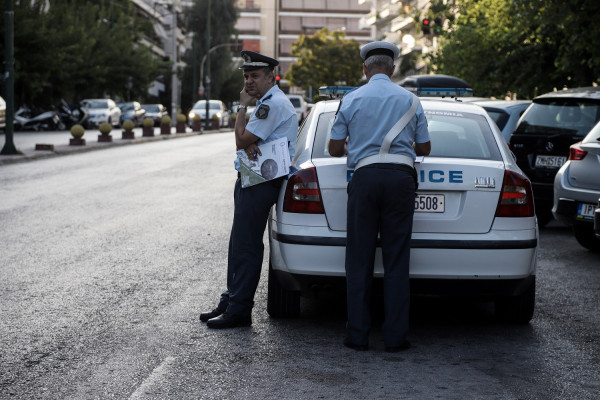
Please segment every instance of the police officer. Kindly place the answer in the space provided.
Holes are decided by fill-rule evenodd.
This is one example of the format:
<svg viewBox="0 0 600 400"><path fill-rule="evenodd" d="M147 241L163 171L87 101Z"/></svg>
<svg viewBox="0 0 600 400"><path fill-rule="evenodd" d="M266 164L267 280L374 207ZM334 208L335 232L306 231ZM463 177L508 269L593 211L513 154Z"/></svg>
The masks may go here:
<svg viewBox="0 0 600 400"><path fill-rule="evenodd" d="M238 171L238 177L234 190L234 215L229 244L227 279L227 289L221 296L220 302L213 311L200 314L200 320L207 323L207 327L217 329L250 326L254 295L258 285L262 266L264 249L263 236L270 209L277 200L283 177L245 188L241 187L239 168L239 162L236 158L235 166ZM244 150L251 159L256 159L256 153L260 154L259 145L281 138L288 138L290 154L293 156L298 127L295 110L288 98L275 83L274 70L279 61L252 51L241 51L244 62L242 66L245 84L240 94L240 103L235 125L235 134L236 148ZM256 107L247 124L245 116L248 106L257 99Z"/></svg>
<svg viewBox="0 0 600 400"><path fill-rule="evenodd" d="M360 54L363 61L363 71L368 81L365 85L346 94L342 101L334 122L328 147L331 155L341 157L347 152L347 168L355 170L348 185L346 258L345 263L347 287L347 321L344 345L355 350L367 350L371 325L370 302L375 253L379 233L384 271L384 320L382 331L386 351L394 352L410 348L407 340L409 312L409 262L412 225L417 178L413 163L416 155L428 155L431 147L427 123L418 98L390 80L395 68L394 61L399 55L399 48L391 43L378 41L370 43L361 48Z"/></svg>

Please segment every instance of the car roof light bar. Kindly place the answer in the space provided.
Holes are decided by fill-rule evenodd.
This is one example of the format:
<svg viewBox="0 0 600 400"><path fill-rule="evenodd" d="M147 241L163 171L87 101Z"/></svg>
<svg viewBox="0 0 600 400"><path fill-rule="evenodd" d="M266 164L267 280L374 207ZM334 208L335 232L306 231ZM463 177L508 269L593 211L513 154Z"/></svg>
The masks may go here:
<svg viewBox="0 0 600 400"><path fill-rule="evenodd" d="M470 88L426 88L406 87L404 88L408 90L420 97L473 97L473 90Z"/></svg>
<svg viewBox="0 0 600 400"><path fill-rule="evenodd" d="M328 97L332 99L335 98L340 98L352 90L356 89L356 87L342 86L323 86L319 88L319 95L323 97Z"/></svg>

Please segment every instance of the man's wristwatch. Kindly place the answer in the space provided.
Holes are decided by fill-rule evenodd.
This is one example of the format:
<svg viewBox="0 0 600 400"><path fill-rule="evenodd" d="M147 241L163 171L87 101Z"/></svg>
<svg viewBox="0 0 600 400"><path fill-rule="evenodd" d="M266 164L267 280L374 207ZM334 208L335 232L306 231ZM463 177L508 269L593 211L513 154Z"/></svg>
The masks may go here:
<svg viewBox="0 0 600 400"><path fill-rule="evenodd" d="M246 105L239 105L237 111L238 111L242 109L247 110L248 106Z"/></svg>

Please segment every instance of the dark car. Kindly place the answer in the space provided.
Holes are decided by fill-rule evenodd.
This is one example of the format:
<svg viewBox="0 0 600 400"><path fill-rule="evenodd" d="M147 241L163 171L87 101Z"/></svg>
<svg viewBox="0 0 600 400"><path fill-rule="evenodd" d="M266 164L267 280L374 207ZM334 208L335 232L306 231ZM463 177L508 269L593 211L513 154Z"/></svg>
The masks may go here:
<svg viewBox="0 0 600 400"><path fill-rule="evenodd" d="M167 111L166 107L161 104L143 104L141 107L145 110L146 114L145 113L145 118L151 118L154 122L154 126L160 126L162 118L168 115L168 111Z"/></svg>
<svg viewBox="0 0 600 400"><path fill-rule="evenodd" d="M462 79L452 76L440 74L433 74L431 75L414 75L408 76L401 80L398 84L403 87L419 96L424 97L428 97L428 89L434 92L436 97L440 96L439 88L446 88L450 89L447 95L448 97L465 96L472 96L473 94L472 86Z"/></svg>
<svg viewBox="0 0 600 400"><path fill-rule="evenodd" d="M509 143L511 149L515 155L519 166L532 182L536 209L539 225L543 226L552 220L553 190L555 177L560 167L567 162L570 152L570 146L582 140L600 119L600 87L584 87L553 92L536 97L520 119L516 129L511 136Z"/></svg>
<svg viewBox="0 0 600 400"><path fill-rule="evenodd" d="M142 108L139 102L135 101L131 102L117 103L122 112L121 119L121 124L126 120L132 120L136 126L141 126L142 123L145 116L146 111Z"/></svg>

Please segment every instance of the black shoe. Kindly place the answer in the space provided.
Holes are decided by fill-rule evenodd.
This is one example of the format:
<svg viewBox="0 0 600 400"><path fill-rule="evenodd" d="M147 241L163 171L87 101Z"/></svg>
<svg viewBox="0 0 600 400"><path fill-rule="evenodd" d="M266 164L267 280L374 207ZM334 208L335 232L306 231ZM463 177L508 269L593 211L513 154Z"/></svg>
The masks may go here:
<svg viewBox="0 0 600 400"><path fill-rule="evenodd" d="M210 319L215 318L221 315L225 312L226 308L222 308L218 307L209 312L203 313L201 313L199 318L201 322L206 322Z"/></svg>
<svg viewBox="0 0 600 400"><path fill-rule="evenodd" d="M395 353L406 350L412 347L409 341L405 340L403 343L398 346L387 346L385 347L385 351L389 353Z"/></svg>
<svg viewBox="0 0 600 400"><path fill-rule="evenodd" d="M251 326L252 321L250 316L244 316L225 313L215 318L213 318L207 321L207 327L215 329L226 329L230 328Z"/></svg>
<svg viewBox="0 0 600 400"><path fill-rule="evenodd" d="M347 338L345 338L343 344L347 347L357 351L367 351L368 349L368 345L362 345L356 344L352 342Z"/></svg>

